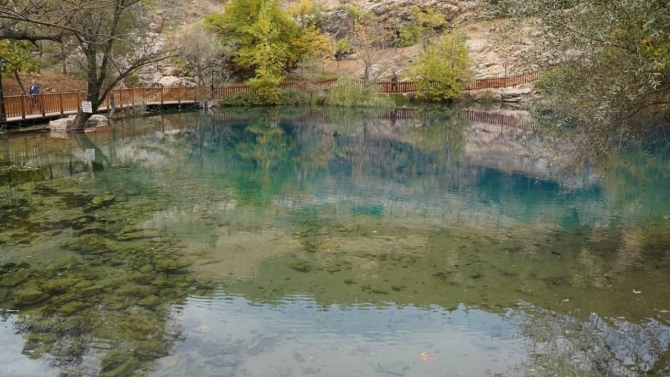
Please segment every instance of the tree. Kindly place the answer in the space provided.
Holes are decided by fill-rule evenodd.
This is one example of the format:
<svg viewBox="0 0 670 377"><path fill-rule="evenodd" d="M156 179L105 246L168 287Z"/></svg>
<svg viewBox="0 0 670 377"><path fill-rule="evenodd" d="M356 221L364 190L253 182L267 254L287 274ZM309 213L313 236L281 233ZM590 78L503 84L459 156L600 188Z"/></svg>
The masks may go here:
<svg viewBox="0 0 670 377"><path fill-rule="evenodd" d="M118 83L141 67L165 59L169 56L168 52L155 47L156 35L150 33L144 13L145 9L141 0L113 0L97 1L93 0L43 1L17 0L10 7L6 2L0 8L0 36L12 40L24 40L33 42L43 40L61 42L66 38L75 42L81 57L79 63L87 78L88 99L92 104L93 112L96 112L108 94ZM79 111L71 130L81 130L85 128L86 122L91 115Z"/></svg>
<svg viewBox="0 0 670 377"><path fill-rule="evenodd" d="M461 92L474 77L473 64L466 42L466 36L462 32L452 31L439 38L435 44L429 45L425 51L420 52L416 61L408 65L408 74L418 87L417 96L435 101L446 101L458 98Z"/></svg>
<svg viewBox="0 0 670 377"><path fill-rule="evenodd" d="M646 131L650 124L667 125L670 106L670 10L666 0L641 0L619 1L593 0L580 1L572 0L555 1L535 0L501 0L496 8L498 14L507 17L509 21L503 32L518 34L521 30L532 30L528 37L532 47L526 54L526 59L538 66L551 68L539 83L543 98L538 104L539 115L552 123L581 133L586 152L596 148L598 154L606 154L611 141L620 139L623 134L630 138L639 131Z"/></svg>
<svg viewBox="0 0 670 377"><path fill-rule="evenodd" d="M382 50L389 45L389 33L377 19L375 15L371 13L365 13L355 18L353 29L352 45L360 56L364 66L364 81L367 83L371 78L373 66L381 61L383 57Z"/></svg>
<svg viewBox="0 0 670 377"><path fill-rule="evenodd" d="M339 65L341 57L345 55L351 51L351 49L350 42L348 37L344 37L336 41L335 46L335 57L337 61L337 68L339 71Z"/></svg>
<svg viewBox="0 0 670 377"><path fill-rule="evenodd" d="M4 41L0 41L0 57L6 59L7 63L7 69L8 73L13 74L22 90L25 96L27 93L18 73L21 72L36 72L40 67L39 62L30 55L35 46L26 41L16 41L6 40Z"/></svg>
<svg viewBox="0 0 670 377"><path fill-rule="evenodd" d="M226 82L232 73L225 68L229 61L232 50L231 46L225 44L213 34L207 32L203 24L197 22L185 30L173 41L174 49L179 56L186 61L201 90L200 96L202 101L207 98L207 90L209 81L216 81L220 83Z"/></svg>
<svg viewBox="0 0 670 377"><path fill-rule="evenodd" d="M309 3L304 1L304 6L297 7L293 14L281 8L277 0L232 0L227 4L224 14L211 14L204 19L208 28L226 42L238 46L233 53L234 61L240 66L254 70L256 76L247 82L253 90L270 103L275 103L279 97L279 85L288 69L294 68L303 58L319 57L332 52L332 46L329 39L316 28L314 17L308 17Z"/></svg>
<svg viewBox="0 0 670 377"><path fill-rule="evenodd" d="M439 30L444 28L447 24L446 18L444 16L439 10L431 9L422 10L415 6L412 10L412 15L414 19L413 26L421 41L424 52L430 44L432 39L436 36Z"/></svg>

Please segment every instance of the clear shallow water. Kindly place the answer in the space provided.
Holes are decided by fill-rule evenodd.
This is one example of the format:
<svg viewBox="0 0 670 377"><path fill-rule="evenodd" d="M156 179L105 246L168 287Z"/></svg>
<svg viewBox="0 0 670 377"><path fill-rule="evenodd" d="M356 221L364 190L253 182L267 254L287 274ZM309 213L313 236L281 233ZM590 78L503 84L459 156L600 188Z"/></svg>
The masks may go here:
<svg viewBox="0 0 670 377"><path fill-rule="evenodd" d="M0 331L0 375L205 376L297 376L608 375L668 375L670 259L670 166L666 147L614 156L609 170L585 169L576 174L563 170L559 163L571 147L521 122L525 114L429 109L408 116L340 111L272 111L178 114L118 122L115 127L65 139L41 135L3 140L0 215L4 227L0 233L0 304L4 321Z"/></svg>

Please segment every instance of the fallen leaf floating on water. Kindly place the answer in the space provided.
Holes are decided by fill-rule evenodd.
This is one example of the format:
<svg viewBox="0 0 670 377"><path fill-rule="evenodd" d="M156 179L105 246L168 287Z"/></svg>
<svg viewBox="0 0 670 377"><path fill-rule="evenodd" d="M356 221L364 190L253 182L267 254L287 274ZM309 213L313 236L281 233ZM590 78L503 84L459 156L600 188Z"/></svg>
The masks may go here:
<svg viewBox="0 0 670 377"><path fill-rule="evenodd" d="M560 301L566 303L570 301L570 298L566 298L566 299Z"/></svg>
<svg viewBox="0 0 670 377"><path fill-rule="evenodd" d="M643 292L639 291L633 289L633 293L637 294L641 294Z"/></svg>
<svg viewBox="0 0 670 377"><path fill-rule="evenodd" d="M425 352L422 352L419 356L420 359L425 362L431 360L435 360L435 358L431 355Z"/></svg>
<svg viewBox="0 0 670 377"><path fill-rule="evenodd" d="M666 310L660 310L659 313L670 313L670 311Z"/></svg>

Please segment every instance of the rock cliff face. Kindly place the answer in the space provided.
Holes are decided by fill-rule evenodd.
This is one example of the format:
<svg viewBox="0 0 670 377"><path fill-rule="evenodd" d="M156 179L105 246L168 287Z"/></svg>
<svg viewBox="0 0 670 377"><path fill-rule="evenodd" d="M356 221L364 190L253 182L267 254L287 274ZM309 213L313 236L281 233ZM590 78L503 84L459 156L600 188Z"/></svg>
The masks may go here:
<svg viewBox="0 0 670 377"><path fill-rule="evenodd" d="M438 9L450 23L460 23L481 18L480 3L473 1L445 0L354 0L349 2L341 1L325 1L328 15L323 25L324 30L338 39L346 35L347 31L351 29L352 22L351 15L345 10L340 9L340 5L349 5L354 6L364 11L373 13L377 16L380 22L387 23L393 22L408 23L413 20L412 11L415 6L421 9Z"/></svg>
<svg viewBox="0 0 670 377"><path fill-rule="evenodd" d="M349 11L343 9L342 5L353 6L363 11L375 14L380 22L388 25L409 24L413 21L412 11L416 6L420 9L435 9L440 11L449 23L449 27L460 27L469 37L468 44L470 48L477 77L499 77L523 73L531 69L522 65L523 55L521 49L514 54L501 51L491 41L493 23L484 20L485 4L481 1L441 0L321 0L326 15L320 27L336 41L352 33L353 17ZM205 0L197 6L188 3L188 7L197 8L185 13L183 18L170 17L175 11L158 11L152 22L152 31L160 35L165 45L165 36L177 32L181 26L199 21L204 14L224 11L223 4L214 0ZM196 84L186 70L173 67L168 61L144 69L137 73L142 85L155 86L192 86ZM390 77L392 72L398 72L402 79L406 65L415 59L419 50L418 45L399 49L390 49L380 52L381 57L371 68L375 78ZM363 66L355 53L337 61L333 60L324 63L324 71L337 75L347 72L362 74ZM507 92L501 91L473 93L472 96L475 100L482 96L489 97L493 95L493 100L515 102L525 99L532 91L532 87L517 91ZM174 9L174 2L187 6L180 0L156 0L164 6L169 2ZM301 0L283 0L281 6L288 6Z"/></svg>

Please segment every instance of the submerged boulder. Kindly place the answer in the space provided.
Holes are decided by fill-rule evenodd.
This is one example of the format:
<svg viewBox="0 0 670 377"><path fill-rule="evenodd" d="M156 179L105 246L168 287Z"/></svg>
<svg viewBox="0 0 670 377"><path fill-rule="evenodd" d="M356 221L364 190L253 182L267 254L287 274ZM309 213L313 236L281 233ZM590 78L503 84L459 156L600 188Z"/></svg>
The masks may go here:
<svg viewBox="0 0 670 377"><path fill-rule="evenodd" d="M20 269L20 270L3 275L0 281L0 287L14 287L22 283L28 279L31 273L26 269Z"/></svg>
<svg viewBox="0 0 670 377"><path fill-rule="evenodd" d="M42 290L47 293L52 294L64 293L67 289L73 286L79 282L79 279L74 279L64 278L62 279L55 279L47 281L41 285Z"/></svg>
<svg viewBox="0 0 670 377"><path fill-rule="evenodd" d="M19 307L24 306L32 305L42 301L50 296L41 291L37 289L33 288L26 288L18 291L14 293L14 304Z"/></svg>

